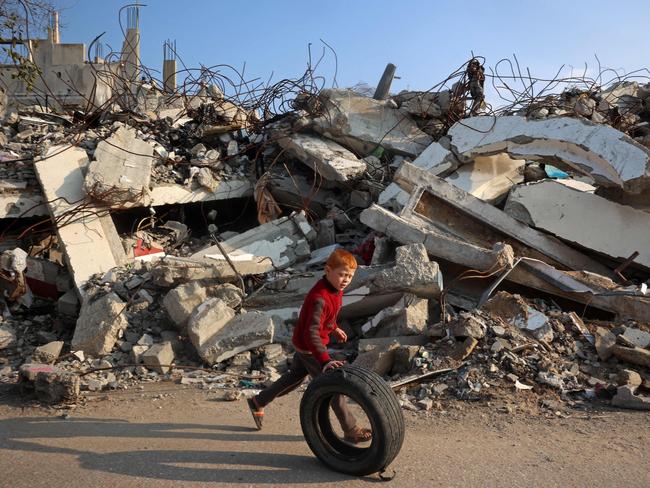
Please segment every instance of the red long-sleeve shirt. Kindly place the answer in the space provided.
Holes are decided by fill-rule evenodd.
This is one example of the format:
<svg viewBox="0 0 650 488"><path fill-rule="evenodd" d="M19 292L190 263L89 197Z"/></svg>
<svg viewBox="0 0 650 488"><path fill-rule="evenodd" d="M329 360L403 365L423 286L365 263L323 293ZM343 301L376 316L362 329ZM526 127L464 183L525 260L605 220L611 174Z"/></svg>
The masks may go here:
<svg viewBox="0 0 650 488"><path fill-rule="evenodd" d="M303 303L299 316L298 322L294 330L292 340L293 344L298 351L310 352L319 363L323 365L331 360L327 349L330 339L331 332L337 328L336 319L342 304L342 291L335 289L325 278L321 278L314 286L307 295Z"/></svg>

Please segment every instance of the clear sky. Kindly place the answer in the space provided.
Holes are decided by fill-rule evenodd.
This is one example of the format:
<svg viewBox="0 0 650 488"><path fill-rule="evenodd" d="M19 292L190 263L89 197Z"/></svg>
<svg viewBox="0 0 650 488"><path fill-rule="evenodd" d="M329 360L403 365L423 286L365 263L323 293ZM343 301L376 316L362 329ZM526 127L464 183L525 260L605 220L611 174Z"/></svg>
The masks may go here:
<svg viewBox="0 0 650 488"><path fill-rule="evenodd" d="M324 40L335 50L338 60L337 82L341 88L363 81L375 86L387 62L396 63L398 79L393 83L393 92L403 89L426 90L439 82L470 58L472 52L486 58L486 67L494 66L499 59L516 55L522 67L529 67L533 76L550 77L563 65L567 66L565 73L582 73L586 62L591 75L598 72L595 53L605 67L628 72L649 66L650 57L650 0L586 1L466 0L446 1L329 0L320 2L285 0L142 0L140 19L142 60L145 65L160 70L162 63L162 43L166 39L176 40L179 58L189 67L229 64L241 69L245 62L247 78L279 79L299 77L306 69L309 42L315 59L320 56ZM111 0L54 0L60 8L62 42L89 42L104 30L104 51L120 49L122 40L118 20L118 9L129 2ZM334 56L329 52L318 71L331 87L334 77Z"/></svg>

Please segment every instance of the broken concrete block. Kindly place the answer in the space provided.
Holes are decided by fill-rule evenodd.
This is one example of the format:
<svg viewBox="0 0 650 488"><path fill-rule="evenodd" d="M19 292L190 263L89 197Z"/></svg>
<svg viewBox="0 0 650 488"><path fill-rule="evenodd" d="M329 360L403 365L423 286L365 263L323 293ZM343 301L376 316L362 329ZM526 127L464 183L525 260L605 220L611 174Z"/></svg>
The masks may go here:
<svg viewBox="0 0 650 488"><path fill-rule="evenodd" d="M643 381L639 373L632 370L624 369L618 372L618 384L621 386L630 386L631 388L635 388L641 385Z"/></svg>
<svg viewBox="0 0 650 488"><path fill-rule="evenodd" d="M633 262L650 269L650 247L640 244L650 242L650 214L646 212L613 202L599 196L570 188L554 181L547 181L515 187L510 193L504 211L518 220L536 228L544 230L565 240L606 255L614 259L624 260L636 251L640 252ZM612 236L625 236L625 239L612 239ZM607 230L603 233L603 224Z"/></svg>
<svg viewBox="0 0 650 488"><path fill-rule="evenodd" d="M613 397L611 402L613 406L630 409L641 410L650 410L650 398L634 395L634 389L628 385L618 387L616 395Z"/></svg>
<svg viewBox="0 0 650 488"><path fill-rule="evenodd" d="M274 334L274 324L272 318L260 312L250 312L238 315L221 326L221 319L218 327L212 327L217 330L197 348L200 356L207 364L215 364L226 360L240 353L272 342ZM190 322L190 328L194 321L193 317Z"/></svg>
<svg viewBox="0 0 650 488"><path fill-rule="evenodd" d="M70 289L57 300L57 309L59 314L72 316L76 316L79 310L79 300L76 292L74 289Z"/></svg>
<svg viewBox="0 0 650 488"><path fill-rule="evenodd" d="M364 173L366 169L365 163L359 159L350 151L333 141L327 139L306 134L295 133L289 136L277 138L277 141L282 148L308 166L325 179L338 182L346 182L360 178Z"/></svg>
<svg viewBox="0 0 650 488"><path fill-rule="evenodd" d="M619 360L638 365L650 368L650 351L648 350L637 347L632 348L621 346L617 344L612 346L611 350L614 356L616 356Z"/></svg>
<svg viewBox="0 0 650 488"><path fill-rule="evenodd" d="M357 208L366 208L370 206L373 202L372 195L368 192L357 190L353 190L350 194L350 206Z"/></svg>
<svg viewBox="0 0 650 488"><path fill-rule="evenodd" d="M464 341L456 344L450 355L453 359L461 361L468 357L473 351L478 343L478 340L472 337L467 337Z"/></svg>
<svg viewBox="0 0 650 488"><path fill-rule="evenodd" d="M428 311L428 300L419 298L410 294L406 294L393 306L385 308L361 327L362 334L369 334L374 337L389 337L415 335L423 333L426 329L429 316Z"/></svg>
<svg viewBox="0 0 650 488"><path fill-rule="evenodd" d="M313 120L315 130L365 156L371 153L377 146L381 146L393 152L413 157L421 153L433 141L430 136L421 131L406 111L395 109L389 101L380 101L361 96L349 90L327 89L320 91L318 97L322 105L320 116Z"/></svg>
<svg viewBox="0 0 650 488"><path fill-rule="evenodd" d="M360 353L352 364L373 371L380 375L388 374L392 370L395 359L396 351L401 347L397 344L392 344L385 348L381 347L375 347L369 351Z"/></svg>
<svg viewBox="0 0 650 488"><path fill-rule="evenodd" d="M443 179L448 182L481 200L491 203L497 202L509 192L515 185L524 181L523 173L525 160L519 159L511 159L508 155L501 154L492 156L480 156L475 158L473 164L464 165Z"/></svg>
<svg viewBox="0 0 650 488"><path fill-rule="evenodd" d="M89 164L84 183L84 189L87 194L101 201L111 204L119 204L133 201L144 200L149 190L153 157L153 146L147 142L136 137L136 130L126 126L121 126L110 138L100 141L95 150L94 154L95 160Z"/></svg>
<svg viewBox="0 0 650 488"><path fill-rule="evenodd" d="M434 92L401 92L393 97L400 109L402 109L413 115L424 118L440 118L443 114L443 110L439 104L440 98L448 98L448 92L442 92L444 95ZM446 103L447 109L450 104Z"/></svg>
<svg viewBox="0 0 650 488"><path fill-rule="evenodd" d="M484 320L475 314L467 312L461 312L458 318L449 324L450 334L455 337L472 337L476 339L481 339L484 337L487 330L487 326Z"/></svg>
<svg viewBox="0 0 650 488"><path fill-rule="evenodd" d="M148 350L151 347L147 345L133 345L130 352L130 356L133 364L143 364L143 356Z"/></svg>
<svg viewBox="0 0 650 488"><path fill-rule="evenodd" d="M77 399L80 389L80 380L79 376L73 373L62 370L54 366L35 363L28 363L20 367L20 376L21 384L26 385L34 390L38 398L43 401L51 403L56 403L64 401L73 401Z"/></svg>
<svg viewBox="0 0 650 488"><path fill-rule="evenodd" d="M171 341L166 341L161 343L152 345L141 357L142 361L147 368L162 374L167 373L171 368L170 366L174 360L175 356Z"/></svg>
<svg viewBox="0 0 650 488"><path fill-rule="evenodd" d="M650 333L642 330L626 327L622 335L625 340L630 343L637 347L643 348L647 348L650 344Z"/></svg>
<svg viewBox="0 0 650 488"><path fill-rule="evenodd" d="M436 298L441 294L443 283L438 264L429 260L426 249L423 244L409 244L396 248L396 261L394 267L383 271L372 280L371 290L383 293L394 291L407 291L420 297L431 298Z"/></svg>
<svg viewBox="0 0 650 488"><path fill-rule="evenodd" d="M600 359L604 361L608 360L613 354L613 348L616 344L616 337L613 333L606 329L601 327L597 327L595 335L595 347L597 352Z"/></svg>
<svg viewBox="0 0 650 488"><path fill-rule="evenodd" d="M169 291L165 296L163 300L163 305L169 316L177 326L182 327L186 324L196 307L203 303L207 298L207 292L206 287L195 281L181 285Z"/></svg>
<svg viewBox="0 0 650 488"><path fill-rule="evenodd" d="M481 155L489 155L505 152L514 158L549 162L561 168L568 168L592 177L598 185L623 188L634 193L639 193L650 184L650 150L635 142L628 136L608 125L598 125L579 118L556 117L540 120L530 120L520 116L504 116L500 117L471 117L458 122L449 129L448 135L452 140L452 150L467 161Z"/></svg>
<svg viewBox="0 0 650 488"><path fill-rule="evenodd" d="M315 239L316 233L306 220L304 213L300 212L287 217L283 217L259 226L225 241L221 245L240 274L261 274L273 270L287 267L299 260L308 258L311 252L309 242ZM191 258L208 264L218 266L223 277L232 277L236 276L217 245L202 250L194 254Z"/></svg>
<svg viewBox="0 0 650 488"><path fill-rule="evenodd" d="M420 349L420 346L414 345L409 345L403 346L401 345L395 352L394 363L390 374L404 374L409 372L412 368L413 360L417 355Z"/></svg>
<svg viewBox="0 0 650 488"><path fill-rule="evenodd" d="M127 328L128 321L124 312L126 305L115 293L111 292L97 299L86 299L82 306L71 343L71 350L81 350L92 356L102 356L110 353L118 337L119 331Z"/></svg>
<svg viewBox="0 0 650 488"><path fill-rule="evenodd" d="M217 298L209 298L196 308L189 320L187 329L190 340L196 349L200 357L211 364L212 357L209 350L211 340L235 315L234 310L227 306L225 302Z"/></svg>
<svg viewBox="0 0 650 488"><path fill-rule="evenodd" d="M34 361L41 363L47 364L51 364L55 363L59 356L63 347L64 343L63 341L55 341L44 345L40 346L35 349L32 357Z"/></svg>
<svg viewBox="0 0 650 488"><path fill-rule="evenodd" d="M106 215L106 210L89 204L83 189L83 168L89 163L84 149L72 146L53 146L43 159L34 163L35 171L41 185L51 215L55 220L68 219L65 224L57 227L58 240L63 246L67 265L78 291L82 290L83 286L90 277L97 273L104 273L126 262L126 256L116 229L110 215ZM70 221L69 216L76 213L76 217Z"/></svg>
<svg viewBox="0 0 650 488"><path fill-rule="evenodd" d="M4 325L0 325L0 350L7 348L15 344L16 338L15 330L11 326L2 324Z"/></svg>
<svg viewBox="0 0 650 488"><path fill-rule="evenodd" d="M210 296L218 298L225 302L230 308L236 308L240 306L244 297L243 291L238 287L230 283L224 283L208 289L208 293Z"/></svg>

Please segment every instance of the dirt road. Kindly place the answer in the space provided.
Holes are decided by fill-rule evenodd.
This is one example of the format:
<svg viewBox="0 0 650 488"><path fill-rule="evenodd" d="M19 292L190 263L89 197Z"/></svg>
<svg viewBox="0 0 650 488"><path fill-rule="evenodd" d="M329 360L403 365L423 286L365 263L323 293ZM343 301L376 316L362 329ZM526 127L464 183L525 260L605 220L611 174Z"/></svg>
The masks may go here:
<svg viewBox="0 0 650 488"><path fill-rule="evenodd" d="M73 411L67 419L61 416L61 411L20 407L13 396L0 396L0 487L7 488L145 487L262 486L359 487L381 482L376 476L358 479L328 471L312 456L301 434L298 417L299 392L280 399L268 408L265 431L254 431L244 402L218 402L222 393L188 389L174 385L157 384L142 391L113 392L107 397L100 395ZM426 418L406 411L407 427L406 442L394 465L397 475L387 486L432 487L477 487L532 486L555 487L611 486L650 487L648 443L650 436L650 412L617 412L575 413L569 418L546 418L515 413L501 413L490 407L459 404L460 408Z"/></svg>

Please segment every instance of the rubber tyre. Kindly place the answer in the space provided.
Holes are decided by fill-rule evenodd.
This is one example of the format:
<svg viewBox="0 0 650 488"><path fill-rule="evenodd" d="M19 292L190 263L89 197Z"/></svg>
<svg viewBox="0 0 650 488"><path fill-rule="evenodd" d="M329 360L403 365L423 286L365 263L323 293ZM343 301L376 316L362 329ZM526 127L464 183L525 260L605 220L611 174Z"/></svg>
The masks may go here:
<svg viewBox="0 0 650 488"><path fill-rule="evenodd" d="M382 471L394 460L402 447L405 431L404 418L397 397L387 383L374 372L354 366L347 365L315 378L308 387L302 398L300 406L300 417L303 434L311 450L318 459L331 469L350 475L363 476ZM373 435L370 445L366 447L358 447L342 440L335 432L331 424L329 411L331 398L336 394L343 394L355 401L364 411L369 420Z"/></svg>

